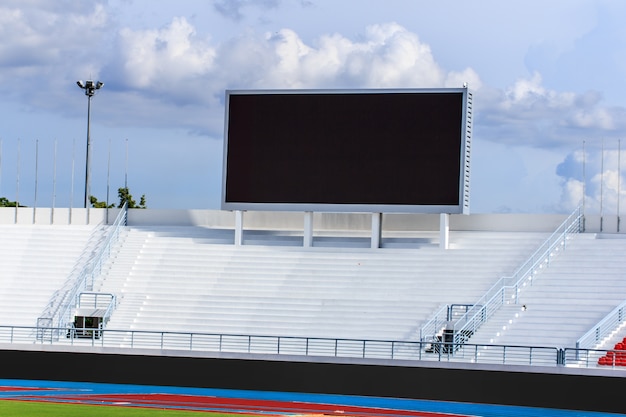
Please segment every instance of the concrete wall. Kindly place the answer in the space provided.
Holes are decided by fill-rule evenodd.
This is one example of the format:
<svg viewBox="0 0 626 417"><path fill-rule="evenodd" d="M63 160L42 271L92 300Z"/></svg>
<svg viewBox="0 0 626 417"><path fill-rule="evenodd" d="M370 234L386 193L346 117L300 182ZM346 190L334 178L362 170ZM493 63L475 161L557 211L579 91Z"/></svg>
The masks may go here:
<svg viewBox="0 0 626 417"><path fill-rule="evenodd" d="M476 214L466 215L456 214L450 216L450 231L506 231L547 232L554 231L568 216L563 214ZM34 208L28 207L12 208L0 207L0 224L78 225L107 223L112 225L120 209L48 208ZM235 225L235 213L230 211L203 210L130 209L128 213L128 224L136 226L149 225L192 226L233 229ZM304 212L277 212L251 211L244 213L244 229L250 230L259 229L301 231L304 226ZM317 231L358 231L367 232L371 230L372 219L370 213L314 213L313 228ZM383 231L438 231L440 223L439 214L390 214L383 214ZM585 220L585 232L618 233L618 219L616 215L586 215ZM621 222L619 226L619 233L626 233L626 225Z"/></svg>
<svg viewBox="0 0 626 417"><path fill-rule="evenodd" d="M106 222L107 216L111 219L110 224L114 221L119 209L110 209L58 208L41 208L23 207L17 208L0 207L0 224L11 224L30 225L34 224L41 225L95 225Z"/></svg>
<svg viewBox="0 0 626 417"><path fill-rule="evenodd" d="M478 214L474 215L450 215L450 230L517 231L554 231L568 216L557 214ZM159 225L157 224L200 226L224 228L235 228L235 213L226 211L196 210L145 210L135 209L129 210L128 225ZM304 226L304 212L244 212L244 229L295 230L302 230ZM313 230L325 230L370 231L372 222L371 214L367 213L314 213ZM383 214L383 230L392 231L438 231L440 222L439 214Z"/></svg>

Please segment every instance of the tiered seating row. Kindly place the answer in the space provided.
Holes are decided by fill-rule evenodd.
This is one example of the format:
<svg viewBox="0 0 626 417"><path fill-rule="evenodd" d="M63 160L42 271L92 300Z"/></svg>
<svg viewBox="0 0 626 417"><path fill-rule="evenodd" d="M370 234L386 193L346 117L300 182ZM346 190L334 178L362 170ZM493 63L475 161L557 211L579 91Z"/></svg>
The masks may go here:
<svg viewBox="0 0 626 417"><path fill-rule="evenodd" d="M519 304L502 309L471 338L470 343L483 344L529 345L540 346L575 346L578 339L617 305L626 298L626 282L623 278L626 271L626 259L623 255L626 251L626 238L602 238L592 234L578 234L568 241L566 250L553 259L549 267L544 269L519 292Z"/></svg>
<svg viewBox="0 0 626 417"><path fill-rule="evenodd" d="M246 245L239 247L217 243L211 230L194 227L162 228L129 228L119 254L112 260L99 290L118 294L119 305L107 328L123 330L180 331L210 333L397 340L417 340L419 326L442 304L475 301L502 275L509 273L545 239L546 234L462 232L452 234L451 250L445 251L431 243L409 249L299 248L270 245ZM255 237L260 241L264 237L258 232Z"/></svg>
<svg viewBox="0 0 626 417"><path fill-rule="evenodd" d="M35 326L38 318L48 303L54 292L61 288L70 275L81 254L89 255L85 249L90 237L96 226L48 226L26 225L0 225L0 264L2 268L0 275L0 325Z"/></svg>
<svg viewBox="0 0 626 417"><path fill-rule="evenodd" d="M598 359L598 364L605 366L615 366L626 367L626 336L622 341L615 344L613 350L609 351L603 356Z"/></svg>

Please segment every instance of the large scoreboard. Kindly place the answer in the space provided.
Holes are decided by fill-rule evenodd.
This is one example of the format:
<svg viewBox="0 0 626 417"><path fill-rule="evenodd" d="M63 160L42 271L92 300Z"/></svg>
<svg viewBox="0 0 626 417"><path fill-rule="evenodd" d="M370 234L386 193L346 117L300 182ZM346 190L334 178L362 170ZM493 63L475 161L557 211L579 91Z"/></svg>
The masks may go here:
<svg viewBox="0 0 626 417"><path fill-rule="evenodd" d="M285 210L335 212L469 213L469 177L472 113L471 93L465 88L452 89L371 89L349 90L227 90L225 100L225 126L222 210Z"/></svg>

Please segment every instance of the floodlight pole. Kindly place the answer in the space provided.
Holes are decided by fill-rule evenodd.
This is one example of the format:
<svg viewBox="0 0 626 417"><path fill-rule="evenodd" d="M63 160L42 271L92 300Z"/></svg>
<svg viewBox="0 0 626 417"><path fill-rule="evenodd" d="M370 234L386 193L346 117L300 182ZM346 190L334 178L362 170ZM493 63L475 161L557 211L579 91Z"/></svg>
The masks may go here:
<svg viewBox="0 0 626 417"><path fill-rule="evenodd" d="M84 90L88 100L87 129L86 157L85 176L84 208L88 208L89 203L90 181L90 152L91 148L90 127L91 99L95 94L96 90L100 89L105 84L99 81L95 82L91 80L87 80L83 85L83 81L77 81L77 85Z"/></svg>

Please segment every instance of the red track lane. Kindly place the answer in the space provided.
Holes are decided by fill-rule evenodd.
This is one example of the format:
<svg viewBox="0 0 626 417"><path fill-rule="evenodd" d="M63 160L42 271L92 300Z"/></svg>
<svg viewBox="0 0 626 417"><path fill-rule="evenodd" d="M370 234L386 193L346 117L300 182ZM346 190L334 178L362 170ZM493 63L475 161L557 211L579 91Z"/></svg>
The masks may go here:
<svg viewBox="0 0 626 417"><path fill-rule="evenodd" d="M31 391L53 391L56 389L52 388L44 388L24 387L4 386L0 386L0 392L10 392Z"/></svg>
<svg viewBox="0 0 626 417"><path fill-rule="evenodd" d="M160 408L202 411L215 411L237 413L257 414L265 416L272 415L320 415L354 417L408 417L465 417L461 415L442 413L413 411L338 405L280 401L209 397L188 395L158 394L87 394L68 396L64 395L56 396L26 396L21 399L41 401L103 405L128 406L152 408Z"/></svg>

